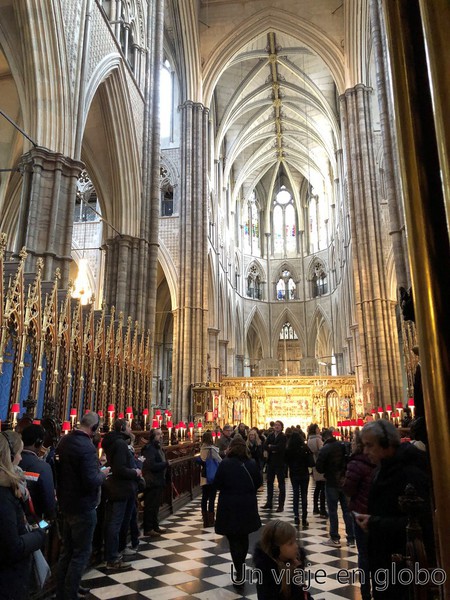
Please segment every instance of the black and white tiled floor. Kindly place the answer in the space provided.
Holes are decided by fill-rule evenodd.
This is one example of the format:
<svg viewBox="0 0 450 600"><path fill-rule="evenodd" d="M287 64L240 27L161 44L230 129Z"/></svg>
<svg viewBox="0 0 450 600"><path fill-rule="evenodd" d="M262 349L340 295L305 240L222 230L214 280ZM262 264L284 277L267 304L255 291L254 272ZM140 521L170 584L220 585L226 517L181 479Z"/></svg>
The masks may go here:
<svg viewBox="0 0 450 600"><path fill-rule="evenodd" d="M131 570L119 573L107 573L103 565L90 570L85 574L83 585L91 588L90 599L153 600L232 600L244 598L250 600L257 600L255 584L246 582L243 592L235 590L230 579L231 559L226 538L216 534L212 528L203 529L199 497L160 524L168 531L158 539L142 538L139 551L131 561L133 566ZM341 568L350 572L357 567L357 549L347 547L344 529L340 530L342 549L334 549L321 544L328 539L328 524L326 520L310 514L308 518L309 526L308 530L298 529L298 536L306 551L311 577L310 592L315 600L361 600L359 584L349 585L340 584L337 575ZM284 513L275 513L261 509L260 513L263 524L272 518L293 522L290 481L286 480L287 499ZM258 502L260 507L266 502L265 490L258 493ZM250 537L250 553L259 536L257 532ZM247 566L251 568L251 555L247 559ZM312 509L312 488L309 505ZM340 513L340 524L342 529L343 521Z"/></svg>

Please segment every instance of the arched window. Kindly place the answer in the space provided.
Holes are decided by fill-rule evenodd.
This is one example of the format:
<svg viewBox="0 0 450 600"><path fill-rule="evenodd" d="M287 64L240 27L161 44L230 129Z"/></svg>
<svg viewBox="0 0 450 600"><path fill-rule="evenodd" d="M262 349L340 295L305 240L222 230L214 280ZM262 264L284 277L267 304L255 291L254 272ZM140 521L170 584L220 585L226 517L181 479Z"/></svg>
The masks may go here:
<svg viewBox="0 0 450 600"><path fill-rule="evenodd" d="M294 329L290 323L291 322L286 322L282 327L280 333L279 339L282 340L296 340L299 338L298 337Z"/></svg>
<svg viewBox="0 0 450 600"><path fill-rule="evenodd" d="M255 193L253 191L244 208L243 220L244 240L245 251L252 255L259 255L260 251L260 234L259 211Z"/></svg>
<svg viewBox="0 0 450 600"><path fill-rule="evenodd" d="M320 261L316 261L313 268L314 269L312 279L312 297L318 297L324 295L328 293L328 288L327 275L324 269L324 264Z"/></svg>
<svg viewBox="0 0 450 600"><path fill-rule="evenodd" d="M247 296L251 298L262 299L261 278L260 274L256 266L252 265L249 270L247 278Z"/></svg>
<svg viewBox="0 0 450 600"><path fill-rule="evenodd" d="M161 203L161 207L160 211L161 217L169 217L173 215L174 211L174 190L172 185L170 181L170 175L166 167L161 165L160 170L160 175Z"/></svg>
<svg viewBox="0 0 450 600"><path fill-rule="evenodd" d="M277 300L281 301L286 300L294 300L295 298L296 285L291 275L290 271L284 270L281 274L276 287L277 291Z"/></svg>
<svg viewBox="0 0 450 600"><path fill-rule="evenodd" d="M173 95L174 91L173 84L173 72L169 62L166 58L162 65L160 75L160 137L170 139L172 142L173 134Z"/></svg>
<svg viewBox="0 0 450 600"><path fill-rule="evenodd" d="M173 187L169 184L164 187L161 191L161 216L165 217L172 216L173 212Z"/></svg>
<svg viewBox="0 0 450 600"><path fill-rule="evenodd" d="M296 213L292 197L285 187L281 186L280 190L276 196L273 205L273 250L275 255L285 256L296 252L296 235L297 231L296 218Z"/></svg>

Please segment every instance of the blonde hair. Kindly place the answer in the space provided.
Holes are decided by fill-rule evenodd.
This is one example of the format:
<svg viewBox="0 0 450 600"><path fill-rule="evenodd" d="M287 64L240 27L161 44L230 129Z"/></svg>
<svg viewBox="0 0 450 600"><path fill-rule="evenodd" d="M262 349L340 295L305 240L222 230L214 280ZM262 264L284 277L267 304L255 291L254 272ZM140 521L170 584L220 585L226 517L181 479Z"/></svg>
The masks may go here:
<svg viewBox="0 0 450 600"><path fill-rule="evenodd" d="M255 428L251 428L248 433L247 438L247 447L250 447L250 434L253 432L255 435L255 441L257 446L260 446L261 444L261 440L259 436L258 432Z"/></svg>
<svg viewBox="0 0 450 600"><path fill-rule="evenodd" d="M17 497L21 498L21 492L19 486L22 480L21 476L16 472L12 462L12 460L16 454L20 452L23 446L21 437L17 432L11 431L7 431L5 432L1 432L0 439L0 484L4 487L11 487Z"/></svg>

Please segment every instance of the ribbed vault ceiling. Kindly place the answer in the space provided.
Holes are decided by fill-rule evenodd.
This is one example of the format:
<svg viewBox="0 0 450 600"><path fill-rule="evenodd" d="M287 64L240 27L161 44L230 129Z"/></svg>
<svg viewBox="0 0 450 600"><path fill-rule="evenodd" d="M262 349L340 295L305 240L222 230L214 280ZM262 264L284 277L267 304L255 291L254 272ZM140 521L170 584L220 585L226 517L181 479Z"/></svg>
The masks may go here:
<svg viewBox="0 0 450 600"><path fill-rule="evenodd" d="M258 183L265 191L269 200L275 182L282 181L298 200L298 194L304 179L309 181L317 194L330 186L335 174L335 152L339 138L336 104L336 88L330 73L322 59L288 35L270 32L256 38L242 49L230 62L222 73L215 88L215 103L217 130L215 145L215 158L222 158L225 166L225 181L230 177L235 184L233 190L235 200L241 188L247 196Z"/></svg>

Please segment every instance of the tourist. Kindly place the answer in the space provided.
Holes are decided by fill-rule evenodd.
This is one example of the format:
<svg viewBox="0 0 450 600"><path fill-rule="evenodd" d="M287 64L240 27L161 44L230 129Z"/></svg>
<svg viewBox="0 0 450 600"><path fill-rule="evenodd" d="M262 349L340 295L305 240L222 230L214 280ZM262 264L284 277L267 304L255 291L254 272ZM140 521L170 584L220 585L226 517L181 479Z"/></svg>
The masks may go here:
<svg viewBox="0 0 450 600"><path fill-rule="evenodd" d="M231 424L225 424L223 428L219 443L218 444L218 448L220 457L223 458L225 457L229 446L232 440L231 435L233 430Z"/></svg>
<svg viewBox="0 0 450 600"><path fill-rule="evenodd" d="M267 500L263 508L268 509L272 508L275 475L277 478L279 492L277 513L284 511L285 493L285 459L286 437L283 431L284 426L282 422L278 420L274 423L272 432L267 437L264 447L268 454L267 459Z"/></svg>
<svg viewBox="0 0 450 600"><path fill-rule="evenodd" d="M23 471L31 497L37 522L44 518L47 520L54 519L56 515L56 508L55 487L52 469L50 465L39 456L42 450L45 433L45 429L40 425L36 424L32 424L22 430L22 439L24 446L22 453L22 457L19 466Z"/></svg>
<svg viewBox="0 0 450 600"><path fill-rule="evenodd" d="M268 522L262 530L261 539L254 549L253 558L254 566L258 571L256 579L257 596L258 600L308 600L308 594L303 583L298 580L304 580L300 573L304 566L304 552L297 542L295 528L287 522L277 520Z"/></svg>
<svg viewBox="0 0 450 600"><path fill-rule="evenodd" d="M256 463L261 472L263 468L263 446L257 429L252 427L249 431L246 444L249 452L250 456Z"/></svg>
<svg viewBox="0 0 450 600"><path fill-rule="evenodd" d="M331 430L326 430L323 435L324 441L324 445L320 451L316 463L316 468L319 473L323 473L326 479L325 490L330 522L330 538L322 544L337 548L341 548L337 508L339 503L342 510L345 525L348 547L355 547L355 540L353 522L352 517L349 511L346 497L342 488L346 469L345 452L345 446L334 437Z"/></svg>
<svg viewBox="0 0 450 600"><path fill-rule="evenodd" d="M325 507L325 479L324 475L318 472L315 465L312 470L315 486L313 496L313 515L319 515L324 518L329 517ZM316 463L320 450L323 446L323 442L319 426L315 423L308 426L308 436L307 443L314 456L314 460Z"/></svg>
<svg viewBox="0 0 450 600"><path fill-rule="evenodd" d="M203 463L202 468L200 482L202 490L201 510L202 510L203 525L205 528L214 526L215 508L215 500L217 491L213 483L208 483L206 471L206 463L207 459L212 459L218 463L222 460L219 454L218 448L214 446L212 435L210 431L203 432L202 443L200 450L200 457Z"/></svg>
<svg viewBox="0 0 450 600"><path fill-rule="evenodd" d="M372 575L372 594L375 599L407 599L410 591L408 585L403 585L395 576L399 569L392 561L392 554L404 555L407 551L406 538L407 516L400 507L399 498L405 495L406 486L411 483L417 495L423 500L423 506L418 514L428 561L428 565L434 564L434 545L432 511L430 498L431 486L431 477L426 453L407 443L401 444L398 430L390 421L380 419L364 425L361 434L364 452L371 462L377 465L377 470L372 482L369 494L367 513L355 515L356 522L368 535L369 565ZM379 576L385 574L384 583L380 583Z"/></svg>
<svg viewBox="0 0 450 600"><path fill-rule="evenodd" d="M144 507L143 522L144 536L159 537L166 531L159 526L158 514L166 481L166 474L168 463L164 452L161 446L161 431L158 427L150 430L149 441L142 449L142 455L145 459L142 470L146 486L144 492Z"/></svg>
<svg viewBox="0 0 450 600"><path fill-rule="evenodd" d="M262 477L259 469L254 460L250 459L245 441L238 438L231 442L227 456L219 465L214 482L215 487L220 491L215 526L216 533L226 536L229 542L230 550L234 568L231 573L232 582L236 586L241 586L245 578L245 560L249 545L249 534L259 529L262 524L258 512L256 492L262 484Z"/></svg>
<svg viewBox="0 0 450 600"><path fill-rule="evenodd" d="M138 488L138 482L142 474L140 469L135 466L134 456L129 449L131 427L127 419L116 419L113 430L106 435L103 441L102 447L107 457L108 464L111 468L111 472L104 485L104 490L106 495L105 516L105 557L107 570L122 570L131 568L131 564L122 560L126 544L126 540L120 539L120 533L123 528L128 530Z"/></svg>
<svg viewBox="0 0 450 600"><path fill-rule="evenodd" d="M62 437L56 449L55 460L57 479L57 495L62 522L61 536L62 546L58 564L56 594L56 600L77 600L80 582L91 553L93 536L97 520L96 508L100 498L100 487L110 470L109 467L100 470L97 452L92 440L100 424L100 417L92 411L82 417L79 428Z"/></svg>
<svg viewBox="0 0 450 600"><path fill-rule="evenodd" d="M300 497L302 506L302 526L305 530L309 525L307 520L308 508L308 490L310 473L309 468L313 466L314 462L313 454L306 444L304 438L299 434L297 430L293 430L287 445L286 452L286 462L289 467L289 472L293 493L293 501L294 521L297 526L300 522L299 509Z"/></svg>
<svg viewBox="0 0 450 600"><path fill-rule="evenodd" d="M358 513L367 514L369 493L374 473L374 465L366 454L363 453L363 446L360 432L356 431L353 438L352 445L352 453L347 466L343 488L344 493L349 497L349 501L348 505L353 514ZM362 600L371 600L371 594L367 532L360 527L356 521L354 525L355 538L358 551L358 566L363 574L361 581L361 592Z"/></svg>

